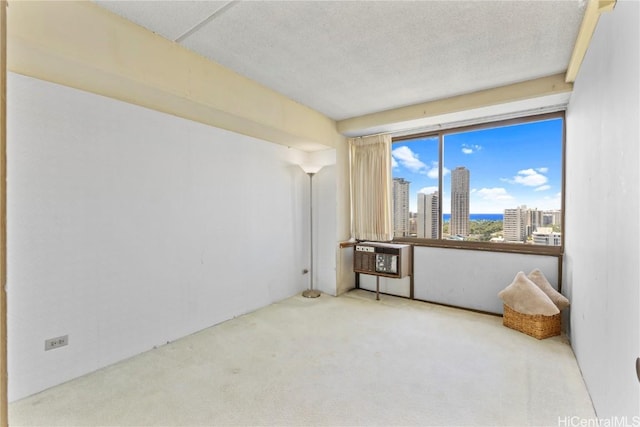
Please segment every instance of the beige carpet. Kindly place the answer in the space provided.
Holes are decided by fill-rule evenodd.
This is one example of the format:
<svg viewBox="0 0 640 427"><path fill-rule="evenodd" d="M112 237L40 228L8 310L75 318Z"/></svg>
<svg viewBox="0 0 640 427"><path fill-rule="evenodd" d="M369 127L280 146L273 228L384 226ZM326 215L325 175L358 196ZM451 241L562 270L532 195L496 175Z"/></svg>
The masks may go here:
<svg viewBox="0 0 640 427"><path fill-rule="evenodd" d="M387 296L376 302L374 293L354 291L343 296L308 299L298 296L237 318L120 363L14 403L10 404L10 425L216 426L221 425L350 425L439 425L443 426L478 425L556 425L565 417L595 418L595 414L570 346L564 338L556 337L540 341L501 326L502 318Z"/></svg>

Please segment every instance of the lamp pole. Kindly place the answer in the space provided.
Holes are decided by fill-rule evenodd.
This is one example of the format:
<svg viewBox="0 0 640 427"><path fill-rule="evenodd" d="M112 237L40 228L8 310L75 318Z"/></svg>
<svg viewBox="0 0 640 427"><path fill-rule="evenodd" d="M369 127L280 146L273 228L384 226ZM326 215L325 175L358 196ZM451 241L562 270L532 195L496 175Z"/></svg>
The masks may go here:
<svg viewBox="0 0 640 427"><path fill-rule="evenodd" d="M313 289L313 276L314 272L313 265L313 176L316 174L312 172L308 172L310 180L310 201L309 205L310 215L309 213L310 221L310 271L310 288L306 290L302 293L303 297L310 298L316 298L321 295L319 291Z"/></svg>

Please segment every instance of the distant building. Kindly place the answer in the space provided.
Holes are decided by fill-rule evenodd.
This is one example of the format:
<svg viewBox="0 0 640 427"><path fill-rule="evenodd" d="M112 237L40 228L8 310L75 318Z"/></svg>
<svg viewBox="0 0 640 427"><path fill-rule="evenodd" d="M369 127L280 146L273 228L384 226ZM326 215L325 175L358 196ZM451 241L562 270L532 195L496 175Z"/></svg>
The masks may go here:
<svg viewBox="0 0 640 427"><path fill-rule="evenodd" d="M535 244L535 235L538 233L541 244L548 244L541 242L548 237L552 245L561 245L552 243L555 241L561 241L561 233L557 232L552 236L542 237L543 234L548 234L546 229L553 231L557 227L561 227L562 210L545 210L529 209L524 205L514 209L506 209L504 212L503 232L505 241L510 242L526 242L529 237L533 239Z"/></svg>
<svg viewBox="0 0 640 427"><path fill-rule="evenodd" d="M438 238L439 222L439 196L437 191L430 194L418 193L418 210L416 219L417 227L417 237L433 239Z"/></svg>
<svg viewBox="0 0 640 427"><path fill-rule="evenodd" d="M394 237L403 237L408 236L410 231L409 220L409 188L410 182L405 180L404 178L393 178L393 199Z"/></svg>
<svg viewBox="0 0 640 427"><path fill-rule="evenodd" d="M468 169L464 167L458 167L451 172L451 213L449 231L451 236L467 236L469 232L469 191L470 173Z"/></svg>
<svg viewBox="0 0 640 427"><path fill-rule="evenodd" d="M543 224L541 225L545 226L552 225L561 226L561 210L546 210L548 211L543 211Z"/></svg>
<svg viewBox="0 0 640 427"><path fill-rule="evenodd" d="M553 232L552 227L540 227L537 231L532 234L534 244L538 245L555 246L561 246L561 239L562 235L558 232Z"/></svg>
<svg viewBox="0 0 640 427"><path fill-rule="evenodd" d="M562 217L561 210L544 210L530 209L528 214L527 233L530 236L540 227L556 226L561 227Z"/></svg>
<svg viewBox="0 0 640 427"><path fill-rule="evenodd" d="M417 236L417 214L414 212L410 212L409 215L409 235L413 237Z"/></svg>
<svg viewBox="0 0 640 427"><path fill-rule="evenodd" d="M539 228L543 226L543 212L536 209L529 209L527 217L528 221L526 225L527 229L527 235L530 235Z"/></svg>
<svg viewBox="0 0 640 427"><path fill-rule="evenodd" d="M518 208L512 209L504 209L503 228L503 236L505 242L520 243L525 243L528 235L527 230L527 226L529 222L529 211L524 204Z"/></svg>

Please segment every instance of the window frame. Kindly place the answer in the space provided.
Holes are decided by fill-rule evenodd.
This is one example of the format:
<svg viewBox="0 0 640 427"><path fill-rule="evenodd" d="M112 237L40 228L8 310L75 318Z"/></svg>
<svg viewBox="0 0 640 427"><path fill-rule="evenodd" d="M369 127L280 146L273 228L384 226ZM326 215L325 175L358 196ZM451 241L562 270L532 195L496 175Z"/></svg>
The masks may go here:
<svg viewBox="0 0 640 427"><path fill-rule="evenodd" d="M459 249L530 254L563 256L566 237L565 210L566 160L566 113L564 109L559 111L500 120L496 120L468 125L444 127L437 130L392 137L392 145L398 142L428 137L437 137L439 146L438 165L438 189L440 196L438 201L439 221L438 238L432 239L413 237L394 237L393 241L400 243L409 243L415 246L437 247ZM560 246L552 246L516 243L506 243L446 240L442 238L443 224L444 226L442 205L443 199L442 195L443 185L444 136L448 134L459 133L492 128L509 126L558 118L562 119L561 146L561 211L562 237Z"/></svg>

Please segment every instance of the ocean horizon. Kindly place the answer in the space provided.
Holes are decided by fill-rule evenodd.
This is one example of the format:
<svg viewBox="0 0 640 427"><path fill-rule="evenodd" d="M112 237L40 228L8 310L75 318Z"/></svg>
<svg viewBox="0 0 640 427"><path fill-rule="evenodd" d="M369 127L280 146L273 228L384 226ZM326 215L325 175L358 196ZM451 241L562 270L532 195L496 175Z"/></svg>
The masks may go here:
<svg viewBox="0 0 640 427"><path fill-rule="evenodd" d="M473 213L469 215L471 221L503 221L504 213L489 213L475 214ZM450 220L450 214L443 214L443 221L446 222Z"/></svg>

